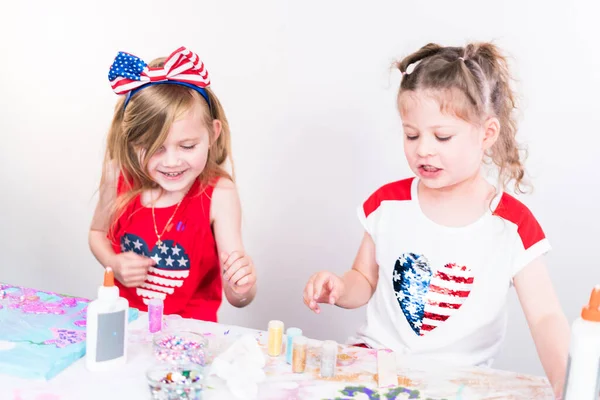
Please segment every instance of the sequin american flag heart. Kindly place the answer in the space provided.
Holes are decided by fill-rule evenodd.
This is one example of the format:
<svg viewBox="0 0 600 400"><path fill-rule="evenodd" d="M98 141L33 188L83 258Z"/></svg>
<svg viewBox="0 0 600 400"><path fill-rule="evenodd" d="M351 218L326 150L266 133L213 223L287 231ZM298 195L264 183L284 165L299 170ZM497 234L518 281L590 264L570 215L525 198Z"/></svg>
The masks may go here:
<svg viewBox="0 0 600 400"><path fill-rule="evenodd" d="M188 83L203 88L208 87L210 83L208 72L197 54L184 47L180 47L172 53L166 60L163 67L159 68L150 68L147 63L137 56L124 52L119 52L110 68L108 77L113 91L118 94L124 94L139 87L151 82L171 81Z"/></svg>
<svg viewBox="0 0 600 400"><path fill-rule="evenodd" d="M405 316L413 331L418 335L422 336L438 327L459 310L469 296L474 282L473 272L465 266L460 266L454 263L447 263L441 268L434 272L425 256L407 252L398 258L394 266L393 284L397 300Z"/></svg>

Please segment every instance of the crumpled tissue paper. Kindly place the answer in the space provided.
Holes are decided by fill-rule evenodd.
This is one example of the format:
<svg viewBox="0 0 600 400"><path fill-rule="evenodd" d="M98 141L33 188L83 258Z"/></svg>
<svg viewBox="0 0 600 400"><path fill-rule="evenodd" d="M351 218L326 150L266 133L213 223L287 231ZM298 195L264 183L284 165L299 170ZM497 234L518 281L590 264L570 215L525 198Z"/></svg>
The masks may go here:
<svg viewBox="0 0 600 400"><path fill-rule="evenodd" d="M253 335L244 335L233 343L230 347L221 354L214 358L208 376L214 375L224 380L228 388L234 396L239 399L256 399L258 394L258 384L265 380L266 376L264 370L266 363L266 357L262 351Z"/></svg>

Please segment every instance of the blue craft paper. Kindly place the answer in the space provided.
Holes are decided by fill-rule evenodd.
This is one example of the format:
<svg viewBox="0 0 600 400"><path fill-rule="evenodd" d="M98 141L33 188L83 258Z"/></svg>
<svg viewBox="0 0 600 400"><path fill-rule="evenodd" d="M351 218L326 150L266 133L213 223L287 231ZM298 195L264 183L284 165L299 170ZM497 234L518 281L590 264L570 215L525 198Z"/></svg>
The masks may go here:
<svg viewBox="0 0 600 400"><path fill-rule="evenodd" d="M52 343L43 343L57 338L51 328L71 330L75 334L85 333L85 326L76 326L75 321L84 321L86 316L85 310L90 300L85 299L76 299L68 296L21 287L0 284L0 307L0 373L27 379L51 379L73 363L85 355L86 347L85 339L81 338L79 342L60 347ZM27 307L27 296L38 297L40 302L51 307L55 307L66 299L75 305L69 306L56 307L64 310L65 314L40 314L24 312L21 308L15 308L15 303L21 307ZM139 310L130 307L128 315L130 323L138 318ZM19 299L23 299L23 304Z"/></svg>

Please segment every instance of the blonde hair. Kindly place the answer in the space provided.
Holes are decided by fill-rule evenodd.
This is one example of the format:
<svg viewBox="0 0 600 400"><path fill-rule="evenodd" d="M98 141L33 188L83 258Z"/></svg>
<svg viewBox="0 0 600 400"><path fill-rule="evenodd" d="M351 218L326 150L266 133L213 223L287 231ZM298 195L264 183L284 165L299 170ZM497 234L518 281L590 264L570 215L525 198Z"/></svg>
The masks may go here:
<svg viewBox="0 0 600 400"><path fill-rule="evenodd" d="M162 84L145 87L133 96L124 109L124 97L117 101L108 135L104 162L105 166L101 182L101 186L106 182L110 164L122 177L122 189L110 213L109 232L130 202L144 191L158 187L148 172L147 166L150 159L162 145L166 139L172 124L198 102L204 109L204 122L209 131L211 144L209 148L206 166L198 178L203 186L209 184L217 177L226 177L234 181L234 170L231 155L231 142L229 125L223 107L211 88L205 88L210 101L210 107L202 96L193 89L179 85ZM222 127L220 135L214 141L213 120L219 120ZM150 63L149 67L162 67L166 58L157 58ZM225 165L229 161L231 174L227 172Z"/></svg>
<svg viewBox="0 0 600 400"><path fill-rule="evenodd" d="M437 96L442 112L452 112L458 117L473 123L482 123L487 116L492 115L499 119L500 125L499 137L496 142L485 155L498 167L499 182L504 190L514 180L514 192L525 193L525 186L531 186L524 182L525 171L523 163L527 153L516 142L517 124L514 113L516 109L516 97L510 86L511 78L506 58L493 43L472 43L462 47L444 47L430 43L397 63L396 67L402 72L403 76L399 91L399 102L402 94L419 90L431 90L438 91ZM412 72L407 73L408 66L417 63Z"/></svg>

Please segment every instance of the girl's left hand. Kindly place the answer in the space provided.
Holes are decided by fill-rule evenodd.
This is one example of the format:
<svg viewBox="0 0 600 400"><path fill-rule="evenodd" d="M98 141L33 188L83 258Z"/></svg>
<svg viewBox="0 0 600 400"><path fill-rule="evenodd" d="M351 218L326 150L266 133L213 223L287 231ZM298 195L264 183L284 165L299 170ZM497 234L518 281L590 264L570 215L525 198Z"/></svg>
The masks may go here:
<svg viewBox="0 0 600 400"><path fill-rule="evenodd" d="M223 278L225 282L229 284L234 292L238 294L245 294L253 287L256 281L256 272L251 257L239 251L234 251L229 254L225 253L221 253L221 259L223 263Z"/></svg>

